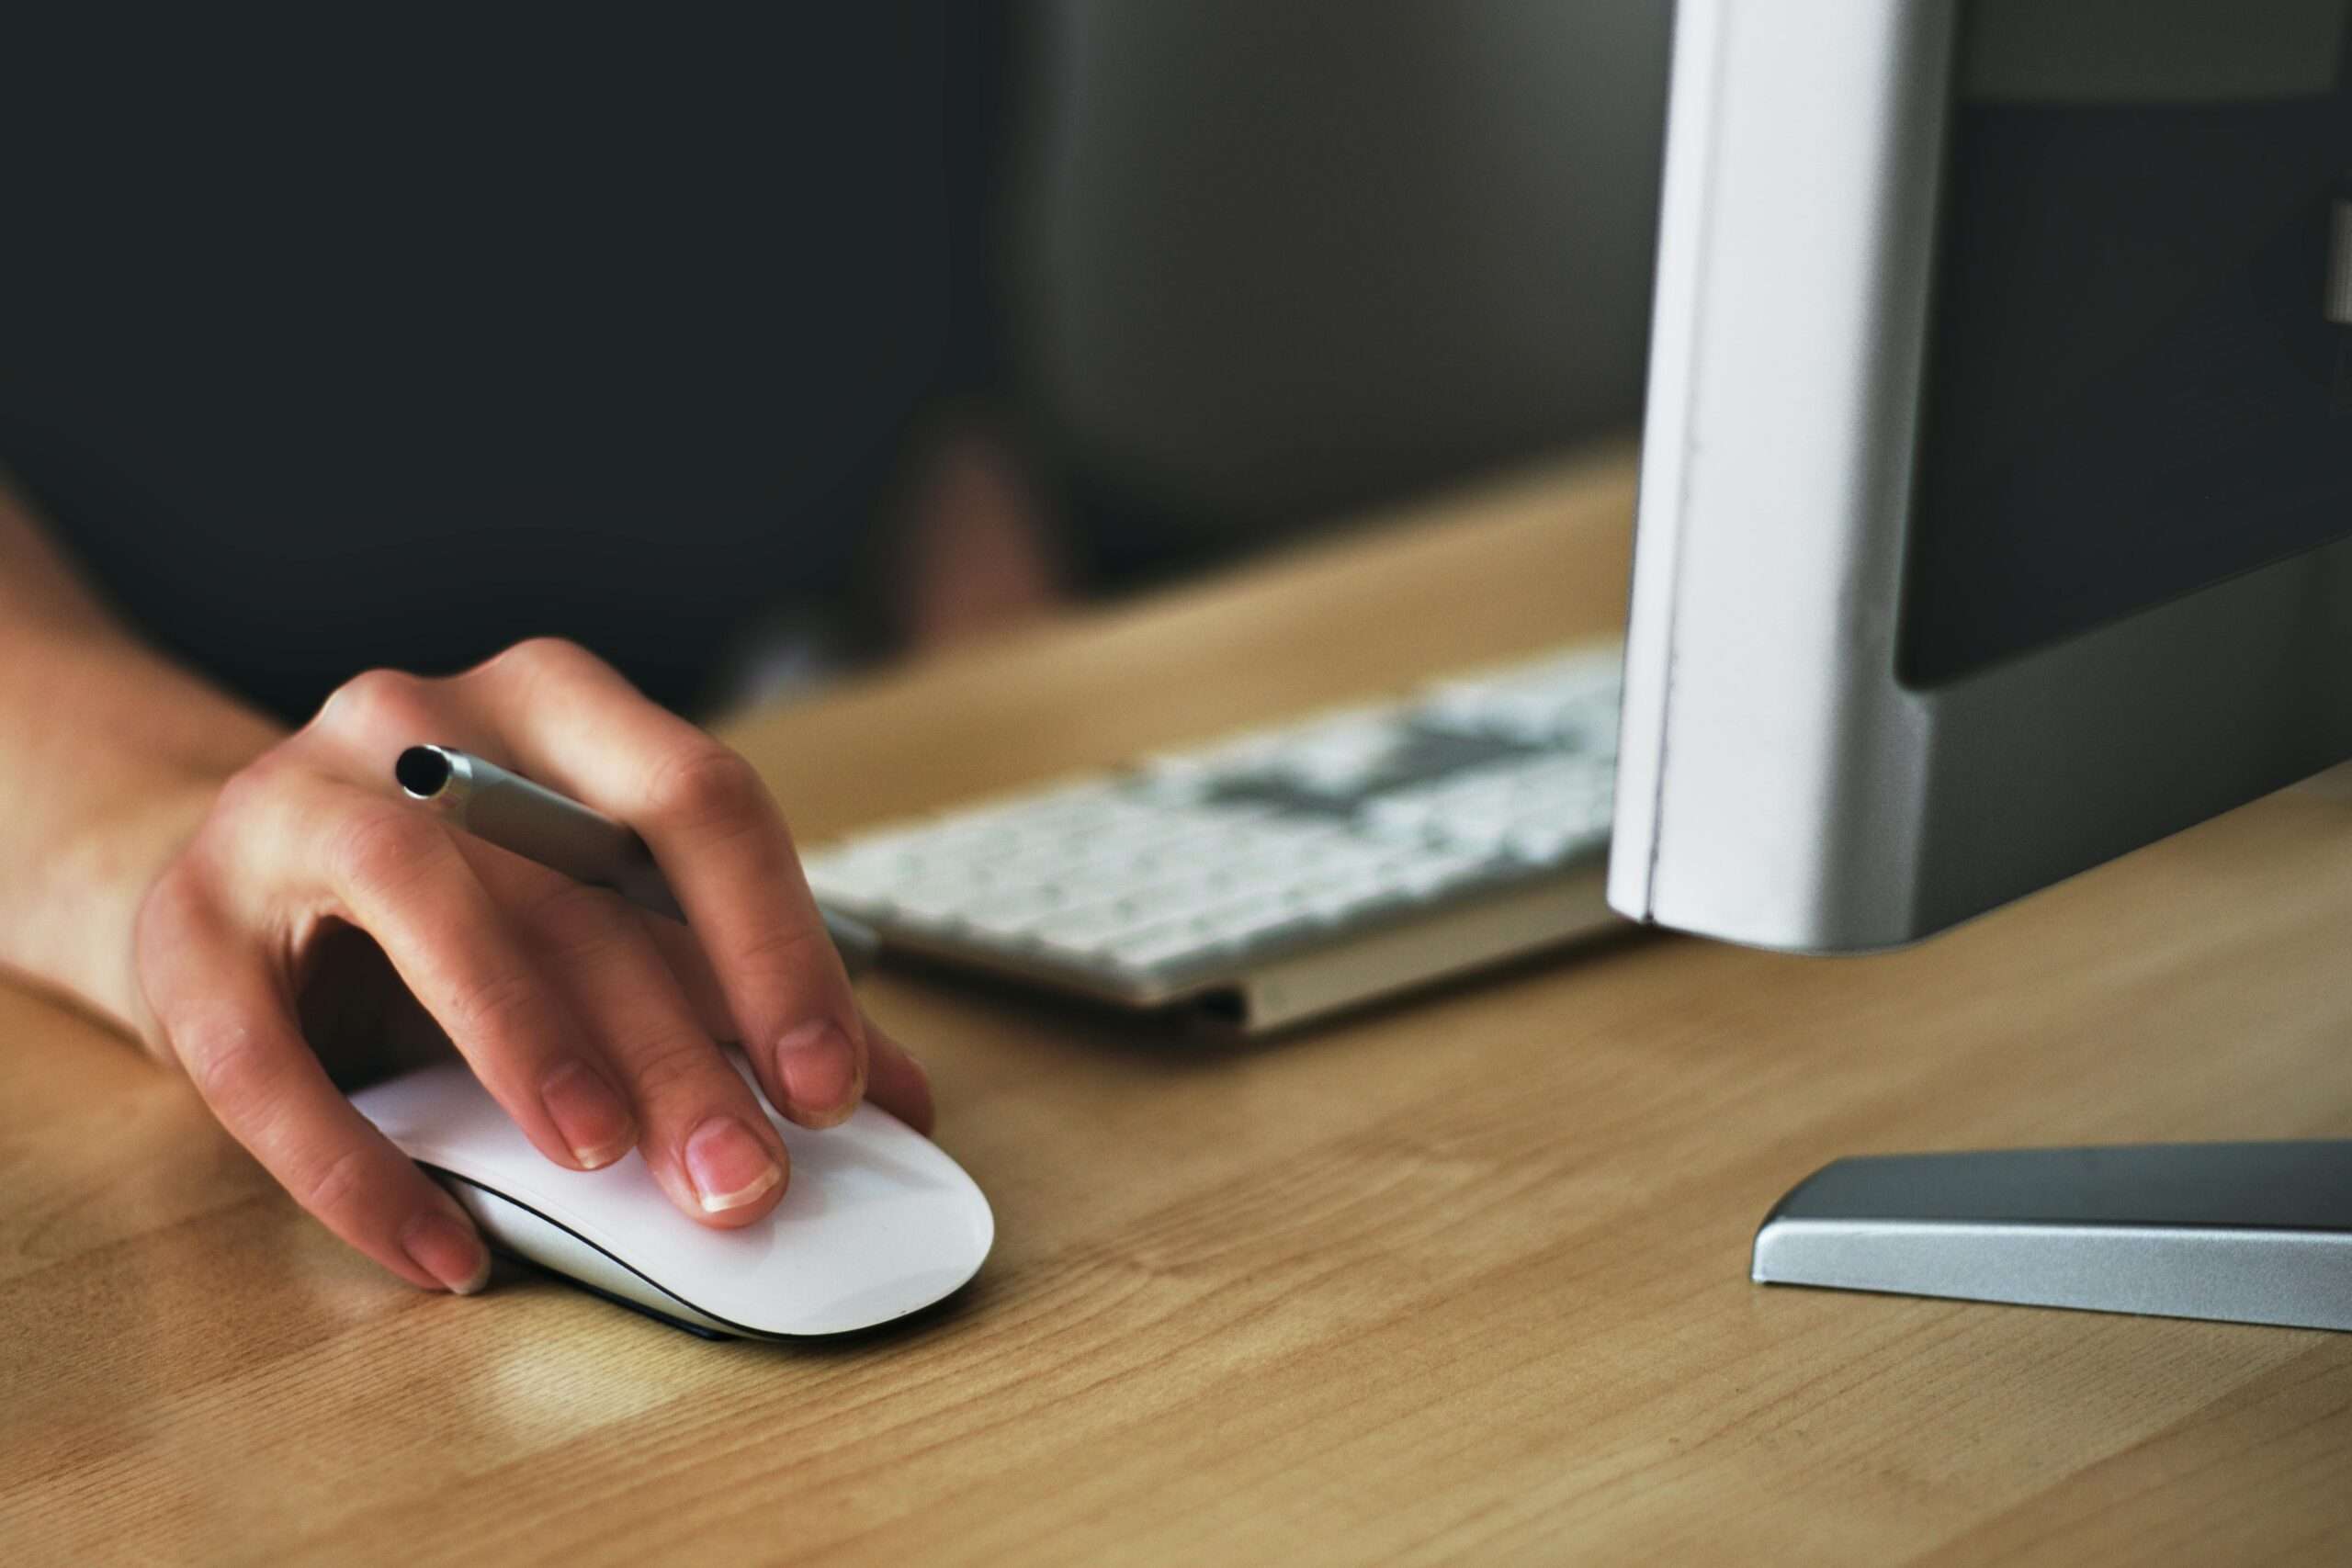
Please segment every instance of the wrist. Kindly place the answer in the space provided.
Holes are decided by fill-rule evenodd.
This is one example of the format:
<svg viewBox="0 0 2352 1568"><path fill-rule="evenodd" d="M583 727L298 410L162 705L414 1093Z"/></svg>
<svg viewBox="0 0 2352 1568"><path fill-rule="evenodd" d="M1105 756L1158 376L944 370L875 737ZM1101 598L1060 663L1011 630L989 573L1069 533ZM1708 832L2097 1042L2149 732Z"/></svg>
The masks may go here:
<svg viewBox="0 0 2352 1568"><path fill-rule="evenodd" d="M84 824L40 861L40 884L32 898L9 901L20 918L0 931L0 961L131 1033L152 1049L161 1044L138 980L132 938L140 908L157 877L198 830L228 775L191 774L161 781L136 799Z"/></svg>
<svg viewBox="0 0 2352 1568"><path fill-rule="evenodd" d="M0 966L59 993L153 1046L159 1043L139 984L132 954L138 911L154 880L201 825L223 783L281 738L280 728L235 700L124 639L56 635L15 640L0 718L0 749L15 815L0 842Z"/></svg>

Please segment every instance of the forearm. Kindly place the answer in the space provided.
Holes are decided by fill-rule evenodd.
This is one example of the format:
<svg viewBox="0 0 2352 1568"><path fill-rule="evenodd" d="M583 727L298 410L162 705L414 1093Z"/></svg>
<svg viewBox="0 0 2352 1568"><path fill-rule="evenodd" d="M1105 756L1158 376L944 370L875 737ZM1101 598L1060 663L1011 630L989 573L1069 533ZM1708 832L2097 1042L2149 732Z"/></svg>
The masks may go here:
<svg viewBox="0 0 2352 1568"><path fill-rule="evenodd" d="M197 825L221 781L275 742L281 731L255 712L142 646L89 592L0 477L0 964L54 987L144 1036L150 1030L131 965L131 930L140 901L157 872Z"/></svg>

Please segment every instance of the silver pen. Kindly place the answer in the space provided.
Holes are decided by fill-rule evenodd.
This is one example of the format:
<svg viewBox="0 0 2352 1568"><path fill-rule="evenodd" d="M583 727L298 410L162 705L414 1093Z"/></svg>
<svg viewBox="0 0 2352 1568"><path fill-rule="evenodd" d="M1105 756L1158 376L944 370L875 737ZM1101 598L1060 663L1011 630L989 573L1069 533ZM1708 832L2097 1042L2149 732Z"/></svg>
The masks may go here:
<svg viewBox="0 0 2352 1568"><path fill-rule="evenodd" d="M685 918L644 840L628 826L563 795L470 754L433 744L403 750L394 764L395 780L409 797L438 809L468 832L587 885L609 888L644 909L683 922ZM873 931L831 910L820 910L829 933L849 973L857 975L871 965L879 953L879 939Z"/></svg>

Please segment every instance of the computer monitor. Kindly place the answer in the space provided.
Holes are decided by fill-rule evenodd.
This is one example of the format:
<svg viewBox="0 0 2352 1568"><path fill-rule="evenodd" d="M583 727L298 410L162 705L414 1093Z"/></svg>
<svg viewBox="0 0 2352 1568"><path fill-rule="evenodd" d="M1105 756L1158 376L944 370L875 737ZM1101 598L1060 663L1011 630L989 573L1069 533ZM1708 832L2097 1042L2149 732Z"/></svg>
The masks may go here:
<svg viewBox="0 0 2352 1568"><path fill-rule="evenodd" d="M1613 906L1634 919L1773 949L1843 953L1905 943L2352 756L2352 30L2346 0L1683 0L1678 17L1611 879ZM1790 1196L1758 1241L1758 1277L2352 1326L2352 1145L2235 1146L1914 1162L1845 1162ZM2330 1231L2335 1270L2257 1300L2169 1293L2103 1253L2106 1289L2060 1233L2108 1224L2107 1240Z"/></svg>

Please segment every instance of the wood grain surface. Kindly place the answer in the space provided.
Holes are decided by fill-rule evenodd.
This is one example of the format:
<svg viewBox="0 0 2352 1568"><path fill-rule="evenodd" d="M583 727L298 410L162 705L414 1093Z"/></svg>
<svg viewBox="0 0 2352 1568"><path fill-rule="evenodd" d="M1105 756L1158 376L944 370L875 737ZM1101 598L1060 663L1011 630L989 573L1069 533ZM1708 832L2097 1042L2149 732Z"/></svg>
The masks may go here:
<svg viewBox="0 0 2352 1568"><path fill-rule="evenodd" d="M992 1195L1001 1239L978 1281L946 1308L890 1332L807 1348L704 1343L536 1279L461 1301L412 1293L310 1224L204 1116L187 1090L106 1032L22 990L0 998L0 1562L1305 1562L2346 1561L2352 1553L2352 1337L1753 1287L1745 1269L1754 1224L1790 1183L1840 1153L2018 1143L2326 1135L2352 1133L2352 804L2306 789L2278 795L1899 955L1807 962L1665 938L1610 942L1253 1049L1219 1048L1170 1028L919 975L870 982L869 1006L932 1065L944 1109L940 1138ZM733 726L808 839L1611 627L1622 613L1632 483L1622 454L1480 493L1170 596L1090 614L936 667L908 670Z"/></svg>

